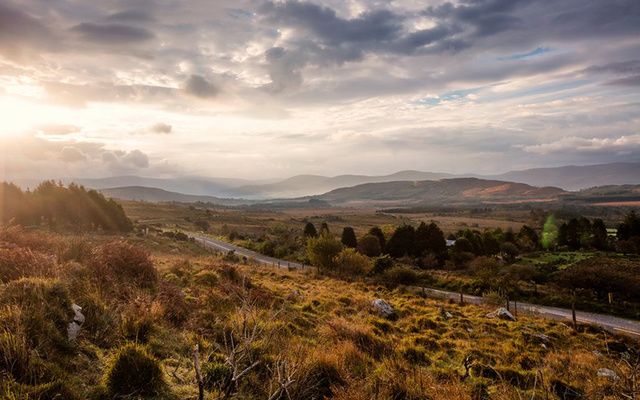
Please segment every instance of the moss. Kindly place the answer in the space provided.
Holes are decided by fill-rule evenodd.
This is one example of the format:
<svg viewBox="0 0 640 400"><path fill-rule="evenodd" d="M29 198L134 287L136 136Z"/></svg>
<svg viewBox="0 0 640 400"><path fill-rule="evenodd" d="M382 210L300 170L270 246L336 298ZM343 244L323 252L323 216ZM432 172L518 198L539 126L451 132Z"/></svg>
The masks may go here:
<svg viewBox="0 0 640 400"><path fill-rule="evenodd" d="M166 385L160 363L154 358L148 354L144 347L134 344L126 344L118 350L111 360L104 378L105 384L110 394L114 396L133 396L152 397L161 393L166 390Z"/></svg>

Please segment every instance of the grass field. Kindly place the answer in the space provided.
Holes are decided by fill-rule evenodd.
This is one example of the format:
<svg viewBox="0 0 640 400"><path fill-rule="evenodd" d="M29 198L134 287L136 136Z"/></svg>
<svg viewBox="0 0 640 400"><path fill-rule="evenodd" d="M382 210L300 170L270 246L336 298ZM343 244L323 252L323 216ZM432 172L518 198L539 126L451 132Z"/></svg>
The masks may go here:
<svg viewBox="0 0 640 400"><path fill-rule="evenodd" d="M120 243L110 252L119 236L87 235L81 237L16 232L4 236L0 252L50 258L50 263L15 276L5 276L0 285L0 397L10 399L41 398L89 399L134 398L196 399L198 391L192 350L197 343L204 377L205 399L287 398L281 388L285 385L290 399L332 398L346 400L373 399L553 399L572 393L591 399L617 399L630 392L637 377L634 343L589 329L576 333L566 324L521 315L516 322L487 317L492 308L426 299L397 287L380 285L362 280L342 280L306 272L238 264L215 256L189 242L174 242L152 233L145 237L125 237L128 241L151 251L150 264L143 254ZM86 318L76 342L66 342L67 322L73 319L70 303L79 304ZM385 299L394 309L394 316L382 317L371 304L374 299ZM601 368L611 369L618 379L598 375ZM119 368L132 369L135 362L137 374L118 374ZM137 386L137 395L128 392L132 380ZM622 353L632 354L628 365ZM153 376L153 380L135 379L139 376ZM158 278L140 280L141 275ZM119 273L108 268L123 268Z"/></svg>

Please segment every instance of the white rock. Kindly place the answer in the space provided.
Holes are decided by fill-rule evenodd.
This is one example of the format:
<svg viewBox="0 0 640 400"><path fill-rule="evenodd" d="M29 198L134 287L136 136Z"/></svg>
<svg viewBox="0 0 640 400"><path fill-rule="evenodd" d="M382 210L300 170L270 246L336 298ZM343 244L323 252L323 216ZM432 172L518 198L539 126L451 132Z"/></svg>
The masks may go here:
<svg viewBox="0 0 640 400"><path fill-rule="evenodd" d="M72 304L72 308L74 312L74 317L72 321L68 325L68 341L75 341L81 329L81 327L85 320L85 316L81 313L82 307L76 304Z"/></svg>
<svg viewBox="0 0 640 400"><path fill-rule="evenodd" d="M618 380L619 378L615 371L612 370L607 368L602 368L597 371L597 376L599 377L603 377L608 378L614 380Z"/></svg>
<svg viewBox="0 0 640 400"><path fill-rule="evenodd" d="M395 311L391 305L389 303L382 299L375 299L372 303L373 308L377 311L377 313L386 318L392 318L396 316Z"/></svg>
<svg viewBox="0 0 640 400"><path fill-rule="evenodd" d="M495 311L488 314L486 316L490 318L497 318L495 317L505 320L516 321L516 319L506 308L502 307L500 307Z"/></svg>

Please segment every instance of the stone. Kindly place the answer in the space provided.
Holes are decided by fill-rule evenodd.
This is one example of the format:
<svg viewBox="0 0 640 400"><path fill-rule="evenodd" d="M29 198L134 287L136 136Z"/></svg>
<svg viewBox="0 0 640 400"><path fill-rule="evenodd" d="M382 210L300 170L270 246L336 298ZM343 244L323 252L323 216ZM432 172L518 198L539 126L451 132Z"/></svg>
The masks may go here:
<svg viewBox="0 0 640 400"><path fill-rule="evenodd" d="M378 314L385 318L392 319L396 317L395 309L386 301L382 299L376 299L372 302L372 306Z"/></svg>
<svg viewBox="0 0 640 400"><path fill-rule="evenodd" d="M68 325L68 340L73 342L77 340L77 337L81 329L82 324L85 322L85 317L82 313L82 307L76 304L72 304L72 309L74 312L74 317L72 321Z"/></svg>
<svg viewBox="0 0 640 400"><path fill-rule="evenodd" d="M610 369L606 368L600 368L597 372L597 376L600 377L604 377L613 380L617 380L620 378L619 377L616 372Z"/></svg>
<svg viewBox="0 0 640 400"><path fill-rule="evenodd" d="M453 316L450 312L446 310L442 307L440 307L439 310L440 315L443 319L448 320L452 318L453 318Z"/></svg>
<svg viewBox="0 0 640 400"><path fill-rule="evenodd" d="M501 307L496 310L495 311L488 314L486 316L490 318L498 318L504 320L516 321L516 319L506 308L502 307Z"/></svg>

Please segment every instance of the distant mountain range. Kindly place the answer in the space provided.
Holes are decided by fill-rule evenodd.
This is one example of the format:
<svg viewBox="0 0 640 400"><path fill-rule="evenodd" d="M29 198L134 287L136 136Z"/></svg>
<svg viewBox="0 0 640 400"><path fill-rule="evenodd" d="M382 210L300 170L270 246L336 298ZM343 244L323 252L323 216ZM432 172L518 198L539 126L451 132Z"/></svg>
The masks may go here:
<svg viewBox="0 0 640 400"><path fill-rule="evenodd" d="M300 175L282 180L252 180L229 178L205 178L197 177L151 178L135 176L122 176L94 179L62 179L64 183L75 182L94 189L129 188L128 193L132 191L131 187L156 188L171 192L200 196L210 196L218 198L233 198L255 200L294 198L309 196L317 196L341 188L367 184L389 182L403 182L436 181L442 179L472 177L489 180L521 183L538 187L550 186L572 191L599 186L631 184L640 184L640 163L613 163L585 166L569 166L512 171L496 175L461 174L457 175L436 172L402 171L388 175L373 176L365 175L342 175L331 177L316 175ZM19 185L32 187L39 182L33 180L16 180Z"/></svg>
<svg viewBox="0 0 640 400"><path fill-rule="evenodd" d="M220 198L212 196L198 195L192 195L169 191L162 189L150 187L136 186L128 186L124 187L119 187L99 189L105 196L123 200L130 200L152 202L158 203L163 202L194 203L200 202L205 203L212 203L218 205L234 205L247 204L252 203L249 201Z"/></svg>

